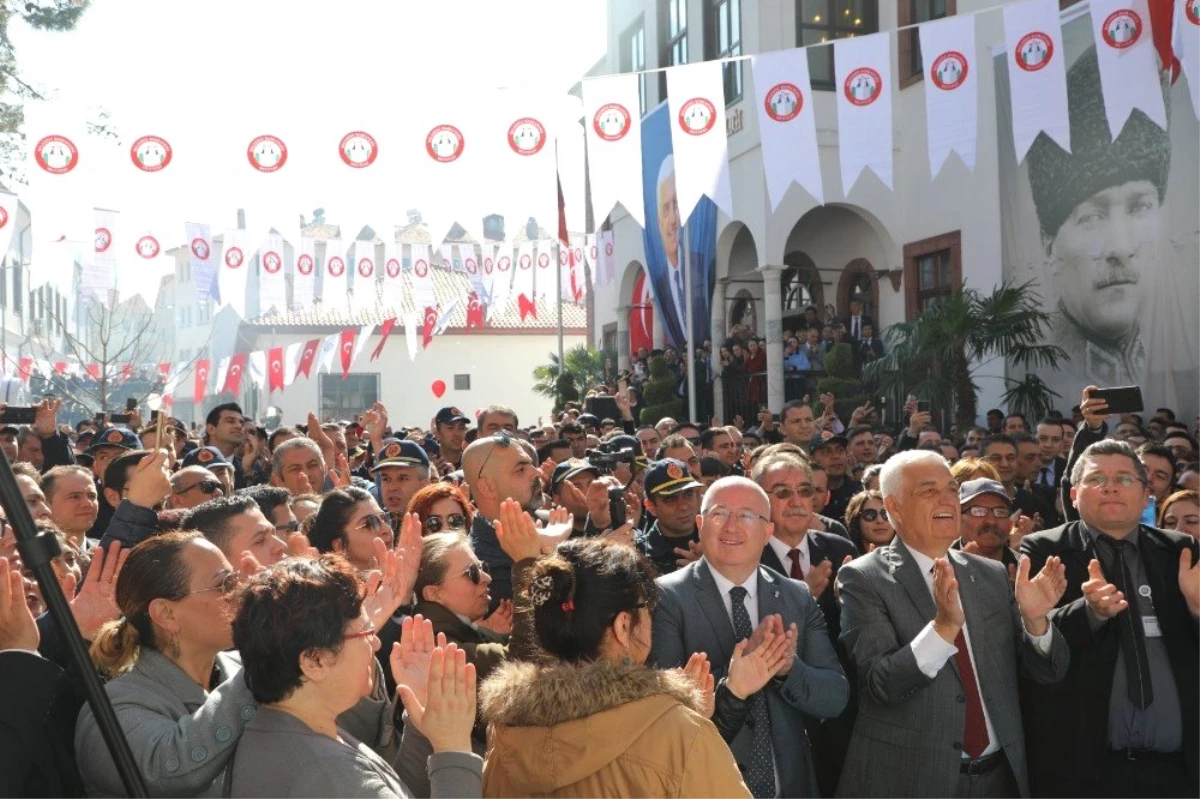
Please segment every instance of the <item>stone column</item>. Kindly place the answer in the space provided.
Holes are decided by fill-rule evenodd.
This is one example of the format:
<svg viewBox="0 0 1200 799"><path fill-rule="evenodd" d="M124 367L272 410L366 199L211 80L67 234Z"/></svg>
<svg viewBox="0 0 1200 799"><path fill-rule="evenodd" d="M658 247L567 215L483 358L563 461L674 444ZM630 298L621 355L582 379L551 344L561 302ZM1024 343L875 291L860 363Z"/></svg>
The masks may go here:
<svg viewBox="0 0 1200 799"><path fill-rule="evenodd" d="M630 357L630 329L629 320L632 310L631 306L620 306L616 308L617 319L617 366L619 370L627 370L631 368Z"/></svg>
<svg viewBox="0 0 1200 799"><path fill-rule="evenodd" d="M773 412L778 413L784 402L785 392L783 363L781 266L766 265L758 268L764 282L764 312L766 323L767 395L768 405Z"/></svg>
<svg viewBox="0 0 1200 799"><path fill-rule="evenodd" d="M727 337L726 322L726 284L725 280L718 279L715 283L711 306L711 327L710 336L712 344L712 368L714 376L713 386L714 408L714 413L726 423L731 423L732 419L725 419L723 381L721 376L720 349Z"/></svg>

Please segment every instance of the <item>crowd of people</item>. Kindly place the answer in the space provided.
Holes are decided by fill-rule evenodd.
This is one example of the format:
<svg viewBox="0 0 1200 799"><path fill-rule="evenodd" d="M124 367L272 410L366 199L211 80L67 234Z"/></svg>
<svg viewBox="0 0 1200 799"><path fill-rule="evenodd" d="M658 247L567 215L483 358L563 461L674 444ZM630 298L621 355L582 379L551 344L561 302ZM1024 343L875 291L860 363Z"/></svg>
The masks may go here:
<svg viewBox="0 0 1200 799"><path fill-rule="evenodd" d="M60 401L43 400L32 425L0 429L0 443L37 529L59 542L52 566L72 619L53 616L7 522L0 525L0 794L15 796L119 796L127 792L65 644L79 629L149 794L180 796L1196 796L1200 739L1200 477L1196 431L1169 409L1110 417L1089 386L1071 411L1036 420L989 410L984 426L940 431L913 398L899 430L885 427L869 404L842 422L827 394L816 408L800 399L738 426L666 418L644 425L624 384L614 387L618 418L599 419L572 406L546 424L522 425L512 408L491 404L474 418L445 406L426 424L395 424L378 402L353 420L318 420L266 430L229 402L212 407L199 436L166 414L124 425L59 425Z"/></svg>

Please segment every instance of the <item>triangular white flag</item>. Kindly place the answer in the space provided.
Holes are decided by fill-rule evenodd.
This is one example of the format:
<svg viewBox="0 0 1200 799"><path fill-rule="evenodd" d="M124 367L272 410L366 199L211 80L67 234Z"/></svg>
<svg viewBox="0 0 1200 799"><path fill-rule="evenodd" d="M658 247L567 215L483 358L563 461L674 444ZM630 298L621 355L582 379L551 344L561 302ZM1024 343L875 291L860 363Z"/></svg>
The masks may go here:
<svg viewBox="0 0 1200 799"><path fill-rule="evenodd" d="M549 240L537 241L536 265L534 281L535 281L534 298L553 297L556 289L556 271L557 261L554 251L554 242Z"/></svg>
<svg viewBox="0 0 1200 799"><path fill-rule="evenodd" d="M347 286L348 282L346 248L341 239L330 239L325 242L324 265L321 274L321 298L323 309L345 309L347 301Z"/></svg>
<svg viewBox="0 0 1200 799"><path fill-rule="evenodd" d="M639 84L641 76L630 73L589 79L582 83L589 181L594 218L601 221L610 214L615 204L619 202L641 227L645 227L642 175Z"/></svg>
<svg viewBox="0 0 1200 799"><path fill-rule="evenodd" d="M218 284L222 306L230 306L239 317L246 318L246 299L251 260L255 254L252 250L251 239L247 231L240 229L229 229L224 232L218 269Z"/></svg>
<svg viewBox="0 0 1200 799"><path fill-rule="evenodd" d="M195 287L197 297L201 302L210 298L215 285L217 260L215 256L210 225L190 222L185 225L187 250L190 271Z"/></svg>
<svg viewBox="0 0 1200 799"><path fill-rule="evenodd" d="M497 244L488 241L481 244L480 259L481 289L480 299L490 306L493 300L493 292L496 274Z"/></svg>
<svg viewBox="0 0 1200 799"><path fill-rule="evenodd" d="M807 49L786 49L753 56L752 65L758 112L764 174L773 213L777 208L794 180L820 204L824 203L815 125L815 109L809 75Z"/></svg>
<svg viewBox="0 0 1200 799"><path fill-rule="evenodd" d="M1119 137L1131 113L1137 109L1165 130L1167 126L1167 118L1152 35L1147 0L1091 0L1089 11L1092 22L1098 68L1106 115L1112 140Z"/></svg>
<svg viewBox="0 0 1200 799"><path fill-rule="evenodd" d="M259 258L259 314L265 314L273 308L280 313L287 313L285 265L285 250L282 236L276 233L267 234L260 249Z"/></svg>
<svg viewBox="0 0 1200 799"><path fill-rule="evenodd" d="M382 276L382 291L384 307L388 310L388 314L394 314L399 312L403 301L403 266L401 245L394 241L390 240L384 243L384 262L381 270Z"/></svg>
<svg viewBox="0 0 1200 799"><path fill-rule="evenodd" d="M464 271L470 280L472 288L480 297L484 296L482 272L474 245L469 244L456 245L458 258ZM484 245L485 249L490 245Z"/></svg>
<svg viewBox="0 0 1200 799"><path fill-rule="evenodd" d="M284 386L290 386L297 377L299 361L305 346L305 342L294 342L286 346L283 360L284 368Z"/></svg>
<svg viewBox="0 0 1200 799"><path fill-rule="evenodd" d="M728 165L723 70L723 62L714 60L668 68L666 74L673 155L663 160L657 180L659 186L674 176L680 218L685 224L701 196L708 196L728 216L733 217L732 193Z"/></svg>
<svg viewBox="0 0 1200 799"><path fill-rule="evenodd" d="M495 258L495 271L490 294L491 299L488 309L488 320L505 308L512 294L515 268L512 243L507 241L500 243L497 247Z"/></svg>
<svg viewBox="0 0 1200 799"><path fill-rule="evenodd" d="M420 340L420 332L418 329L418 320L424 316L411 311L403 315L403 323L410 362L415 360L419 348Z"/></svg>
<svg viewBox="0 0 1200 799"><path fill-rule="evenodd" d="M359 333L356 337L351 360L352 364L356 362L361 352L365 349L376 326L375 324L369 324L361 327Z"/></svg>
<svg viewBox="0 0 1200 799"><path fill-rule="evenodd" d="M308 310L313 304L315 293L316 268L317 264L314 239L299 232L293 238L292 242L294 255L293 280L293 306L300 310Z"/></svg>
<svg viewBox="0 0 1200 799"><path fill-rule="evenodd" d="M919 38L924 74L928 146L931 178L936 179L950 151L956 151L966 167L973 171L976 161L978 114L978 77L979 67L976 56L974 14L962 14L921 25Z"/></svg>
<svg viewBox="0 0 1200 799"><path fill-rule="evenodd" d="M411 294L413 301L414 307L421 311L426 307L436 305L436 298L431 261L431 253L429 245L423 244L412 244L411 249L411 267L410 277L412 289Z"/></svg>
<svg viewBox="0 0 1200 799"><path fill-rule="evenodd" d="M334 356L339 353L340 339L340 333L334 333L324 338L318 355L318 360L321 371L328 373L332 370Z"/></svg>
<svg viewBox="0 0 1200 799"><path fill-rule="evenodd" d="M892 103L893 84L891 73L890 34L886 33L839 39L835 43L836 99L838 114L838 131L843 197L848 197L864 169L870 168L889 189L893 186L893 136Z"/></svg>
<svg viewBox="0 0 1200 799"><path fill-rule="evenodd" d="M1172 37L1173 49L1188 82L1194 114L1200 120L1200 0L1174 0L1175 15Z"/></svg>
<svg viewBox="0 0 1200 799"><path fill-rule="evenodd" d="M360 240L355 241L354 248L354 279L352 302L352 308L357 311L374 310L377 306L377 296L376 292L377 278L375 247L374 241Z"/></svg>
<svg viewBox="0 0 1200 799"><path fill-rule="evenodd" d="M1023 2L1006 5L1002 8L1005 31L1015 153L1018 164L1022 162L1037 136L1043 132L1067 152L1071 151L1065 64L1058 0L1027 0Z"/></svg>
<svg viewBox="0 0 1200 799"><path fill-rule="evenodd" d="M218 359L214 385L218 393L225 385L229 367L231 360L231 356L226 356Z"/></svg>
<svg viewBox="0 0 1200 799"><path fill-rule="evenodd" d="M523 296L531 302L534 298L534 242L526 241L519 245L515 266L512 290L512 295L518 297Z"/></svg>
<svg viewBox="0 0 1200 799"><path fill-rule="evenodd" d="M599 243L600 285L610 285L615 281L616 271L616 266L614 230L602 230L599 235Z"/></svg>

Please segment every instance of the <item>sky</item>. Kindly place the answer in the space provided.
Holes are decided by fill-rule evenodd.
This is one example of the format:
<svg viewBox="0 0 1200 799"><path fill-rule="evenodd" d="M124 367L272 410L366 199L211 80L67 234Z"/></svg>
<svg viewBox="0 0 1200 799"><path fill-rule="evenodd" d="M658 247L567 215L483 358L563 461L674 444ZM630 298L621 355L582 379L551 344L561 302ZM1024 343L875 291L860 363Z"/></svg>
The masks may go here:
<svg viewBox="0 0 1200 799"><path fill-rule="evenodd" d="M394 0L345 0L319 4L298 0L95 0L73 32L35 32L17 21L11 29L22 77L64 106L104 107L120 131L122 120L145 119L182 140L219 143L233 117L254 118L299 138L349 118L384 120L383 126L436 102L471 102L495 87L544 86L563 94L605 54L605 0L438 0L422 3ZM248 187L200 178L187 185L188 214L208 216L214 227L233 225L235 207L246 204ZM375 217L374 222L404 222L403 205L420 197L337 191L338 196L321 199L330 221L343 217ZM150 214L166 212L160 199L137 194L139 187L107 184L96 204ZM311 213L311 207L289 209L290 218Z"/></svg>

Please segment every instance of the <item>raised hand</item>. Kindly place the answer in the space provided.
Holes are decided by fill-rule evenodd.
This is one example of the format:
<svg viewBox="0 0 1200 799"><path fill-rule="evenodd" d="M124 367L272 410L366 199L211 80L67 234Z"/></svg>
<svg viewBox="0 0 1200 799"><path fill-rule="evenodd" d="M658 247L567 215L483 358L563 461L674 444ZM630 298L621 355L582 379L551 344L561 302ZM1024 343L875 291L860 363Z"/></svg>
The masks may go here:
<svg viewBox="0 0 1200 799"><path fill-rule="evenodd" d="M937 558L934 563L934 595L936 607L936 614L933 623L934 631L948 643L953 643L965 622L965 618L958 592L958 582L955 576L953 566L944 558Z"/></svg>
<svg viewBox="0 0 1200 799"><path fill-rule="evenodd" d="M1065 566L1057 556L1049 557L1035 578L1030 579L1031 561L1029 557L1022 555L1019 561L1014 586L1015 597L1021 612L1026 628L1032 635L1039 636L1045 634L1049 623L1046 617L1049 611L1055 607L1065 592L1067 585Z"/></svg>
<svg viewBox="0 0 1200 799"><path fill-rule="evenodd" d="M501 600L496 610L489 615L475 624L479 627L483 627L495 633L505 635L512 633L514 606L512 599Z"/></svg>
<svg viewBox="0 0 1200 799"><path fill-rule="evenodd" d="M735 415L733 419L733 425L740 430L745 430L745 423L743 417L739 415Z"/></svg>
<svg viewBox="0 0 1200 799"><path fill-rule="evenodd" d="M422 702L409 685L400 685L399 693L410 719L429 741L434 752L460 751L471 752L471 733L476 720L477 694L476 670L474 664L466 663L466 653L452 645L448 648L438 647L431 653L426 691L426 701Z"/></svg>
<svg viewBox="0 0 1200 799"><path fill-rule="evenodd" d="M382 538L377 537L373 539L374 557L377 568L368 575L363 604L376 630L381 629L400 605L411 597L416 580L412 566L409 562L409 553L390 549ZM419 553L415 561L419 570Z"/></svg>
<svg viewBox="0 0 1200 799"><path fill-rule="evenodd" d="M1018 514L1010 529L1009 547L1014 550L1018 550L1024 537L1034 532L1035 526L1034 519L1023 514Z"/></svg>
<svg viewBox="0 0 1200 799"><path fill-rule="evenodd" d="M1109 419L1109 415L1104 413L1108 406L1107 400L1099 398L1093 399L1090 395L1099 388L1091 384L1083 389L1080 407L1080 412L1089 428L1098 429Z"/></svg>
<svg viewBox="0 0 1200 799"><path fill-rule="evenodd" d="M167 450L161 449L150 453L141 458L127 484L126 498L135 506L152 509L164 501L171 491L170 478L170 465L171 457Z"/></svg>
<svg viewBox="0 0 1200 799"><path fill-rule="evenodd" d="M338 453L336 456L336 468L328 469L327 476L331 482L334 490L339 490L352 486L351 473L346 457Z"/></svg>
<svg viewBox="0 0 1200 799"><path fill-rule="evenodd" d="M673 550L677 557L676 563L679 568L682 568L693 562L697 561L703 556L703 550L701 544L695 541L688 541L687 548L677 547Z"/></svg>
<svg viewBox="0 0 1200 799"><path fill-rule="evenodd" d="M829 560L825 560L820 563L810 567L808 571L804 574L804 580L807 584L814 599L819 598L830 585L832 573L832 564Z"/></svg>
<svg viewBox="0 0 1200 799"><path fill-rule="evenodd" d="M690 656L682 671L702 694L701 712L710 719L715 709L715 680L711 673L711 666L705 653L697 652Z"/></svg>
<svg viewBox="0 0 1200 799"><path fill-rule="evenodd" d="M106 552L98 547L94 550L90 567L78 594L75 593L76 581L74 575L68 575L64 582L63 590L69 601L72 613L84 639L90 641L104 623L117 618L121 614L115 602L115 589L120 572L131 550L121 548L120 542L113 541Z"/></svg>
<svg viewBox="0 0 1200 799"><path fill-rule="evenodd" d="M1191 549L1185 547L1181 552L1178 573L1178 581L1181 592L1184 597L1191 615L1195 618L1200 618L1200 565L1200 561L1193 562Z"/></svg>
<svg viewBox="0 0 1200 799"><path fill-rule="evenodd" d="M547 457L538 467L542 476L542 484L548 488L551 484L553 473L558 463ZM569 481L564 481L564 485Z"/></svg>
<svg viewBox="0 0 1200 799"><path fill-rule="evenodd" d="M1115 616L1128 608L1129 604L1124 595L1116 586L1106 580L1102 572L1098 560L1092 559L1088 566L1089 580L1085 581L1081 586L1084 597L1090 609L1097 617L1106 620Z"/></svg>
<svg viewBox="0 0 1200 799"><path fill-rule="evenodd" d="M501 503L499 516L495 524L495 529L501 548L515 563L525 559L541 557L542 552L542 537L538 532L531 517L521 509L520 504L510 498Z"/></svg>
<svg viewBox="0 0 1200 799"><path fill-rule="evenodd" d="M437 646L446 647L446 640L443 632L435 638L431 621L419 615L412 617L406 617L402 620L400 641L393 644L392 650L389 654L389 665L397 686L406 685L415 693L422 705L426 702L425 692L429 674L430 656Z"/></svg>
<svg viewBox="0 0 1200 799"><path fill-rule="evenodd" d="M20 570L14 566L12 568L7 558L0 558L0 651L10 649L21 649L36 651L40 642L40 636L34 617L25 600L25 582Z"/></svg>
<svg viewBox="0 0 1200 799"><path fill-rule="evenodd" d="M601 537L609 541L615 541L624 545L630 546L634 546L635 542L635 527L632 521L627 521L624 525L604 533ZM627 518L631 518L630 512L627 505Z"/></svg>
<svg viewBox="0 0 1200 799"><path fill-rule="evenodd" d="M336 463L336 446L326 432L321 429L320 423L315 413L309 412L307 419L306 436L317 444L327 465Z"/></svg>
<svg viewBox="0 0 1200 799"><path fill-rule="evenodd" d="M595 480L587 487L586 492L579 494L579 498L583 500L593 524L600 529L608 529L612 523L608 493L609 486L604 480ZM563 488L566 489L568 481L564 481ZM578 488L572 486L577 493Z"/></svg>
<svg viewBox="0 0 1200 799"><path fill-rule="evenodd" d="M288 548L288 555L291 557L304 557L316 559L320 557L320 553L316 548L311 546L308 538L302 532L294 532L289 535L287 540Z"/></svg>
<svg viewBox="0 0 1200 799"><path fill-rule="evenodd" d="M44 439L54 436L57 432L57 425L56 416L62 405L62 400L46 398L36 408L34 423L32 427L39 437Z"/></svg>
<svg viewBox="0 0 1200 799"><path fill-rule="evenodd" d="M789 644L788 635L779 635L772 631L767 633L759 646L747 654L749 639L742 641L735 645L728 671L726 686L735 697L744 700L760 690L783 668L788 658L787 652Z"/></svg>
<svg viewBox="0 0 1200 799"><path fill-rule="evenodd" d="M854 559L854 555L846 555L842 561L841 566L844 566L850 563ZM835 598L840 600L840 596L837 582L835 581L833 585L834 594Z"/></svg>

